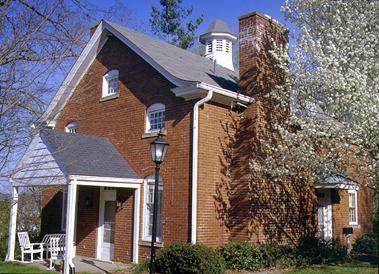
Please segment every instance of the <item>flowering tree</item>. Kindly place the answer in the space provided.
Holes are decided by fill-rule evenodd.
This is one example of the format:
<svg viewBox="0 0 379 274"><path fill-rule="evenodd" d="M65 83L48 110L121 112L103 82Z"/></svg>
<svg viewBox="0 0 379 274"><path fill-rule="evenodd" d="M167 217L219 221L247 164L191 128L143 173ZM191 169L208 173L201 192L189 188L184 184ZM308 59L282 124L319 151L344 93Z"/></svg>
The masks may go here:
<svg viewBox="0 0 379 274"><path fill-rule="evenodd" d="M280 101L281 105L291 109L286 124L277 125L283 140L270 148L272 153L267 162L267 168L275 178L280 178L297 175L304 176L314 182L336 174L356 181L367 186L375 188L378 181L379 138L379 64L377 60L378 40L378 19L376 15L379 7L379 2L372 0L363 1L293 0L286 0L283 10L287 19L296 25L294 36L297 43L289 57L286 49L272 51L273 55L280 60L279 65L288 75L287 82L277 86L271 95Z"/></svg>

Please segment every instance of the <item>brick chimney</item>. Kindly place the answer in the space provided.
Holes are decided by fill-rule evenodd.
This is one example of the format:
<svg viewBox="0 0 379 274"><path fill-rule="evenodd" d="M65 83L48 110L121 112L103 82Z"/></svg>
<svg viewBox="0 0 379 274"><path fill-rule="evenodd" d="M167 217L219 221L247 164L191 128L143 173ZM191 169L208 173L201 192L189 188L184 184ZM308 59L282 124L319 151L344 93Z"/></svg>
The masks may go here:
<svg viewBox="0 0 379 274"><path fill-rule="evenodd" d="M239 72L241 91L242 93L250 96L254 96L266 93L272 85L275 85L278 77L273 66L274 61L269 52L273 47L272 38L278 43L288 43L287 31L281 24L267 15L265 15L254 12L239 17Z"/></svg>

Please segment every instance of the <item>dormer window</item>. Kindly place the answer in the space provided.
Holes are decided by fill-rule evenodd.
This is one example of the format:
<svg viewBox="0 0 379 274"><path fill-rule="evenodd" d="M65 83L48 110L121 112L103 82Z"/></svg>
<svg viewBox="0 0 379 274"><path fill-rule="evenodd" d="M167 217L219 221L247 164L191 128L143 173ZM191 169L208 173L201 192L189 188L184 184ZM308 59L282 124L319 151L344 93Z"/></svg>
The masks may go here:
<svg viewBox="0 0 379 274"><path fill-rule="evenodd" d="M118 95L119 89L119 84L118 86L119 78L119 71L117 70L112 70L103 76L103 80L102 97L109 97L109 96L113 97Z"/></svg>
<svg viewBox="0 0 379 274"><path fill-rule="evenodd" d="M67 133L71 133L73 134L77 133L78 129L78 123L74 121L69 122L66 126L65 129L65 130Z"/></svg>
<svg viewBox="0 0 379 274"><path fill-rule="evenodd" d="M146 116L146 132L156 132L165 127L165 105L164 105L160 103L157 103L152 105L147 109Z"/></svg>

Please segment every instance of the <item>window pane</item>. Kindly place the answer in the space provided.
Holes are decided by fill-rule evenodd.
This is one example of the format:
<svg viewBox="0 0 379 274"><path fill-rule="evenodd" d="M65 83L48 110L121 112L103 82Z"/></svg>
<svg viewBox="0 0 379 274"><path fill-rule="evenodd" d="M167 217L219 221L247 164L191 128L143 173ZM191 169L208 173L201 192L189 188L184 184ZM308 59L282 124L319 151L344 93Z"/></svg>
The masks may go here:
<svg viewBox="0 0 379 274"><path fill-rule="evenodd" d="M154 182L149 182L146 187L147 187L146 199L145 226L145 237L151 238L152 234L153 219L154 197ZM158 238L162 238L162 218L163 190L161 186L159 189L158 196L158 200L157 225L157 236Z"/></svg>
<svg viewBox="0 0 379 274"><path fill-rule="evenodd" d="M349 211L349 222L356 222L356 213L355 208L350 208Z"/></svg>
<svg viewBox="0 0 379 274"><path fill-rule="evenodd" d="M165 115L165 111L161 110L157 111L151 112L149 112L149 118L150 126L150 130L158 130L164 128Z"/></svg>
<svg viewBox="0 0 379 274"><path fill-rule="evenodd" d="M109 95L114 94L118 92L118 78L112 78L114 79L109 79L108 82L108 93Z"/></svg>
<svg viewBox="0 0 379 274"><path fill-rule="evenodd" d="M355 194L351 193L349 193L349 207L355 207Z"/></svg>

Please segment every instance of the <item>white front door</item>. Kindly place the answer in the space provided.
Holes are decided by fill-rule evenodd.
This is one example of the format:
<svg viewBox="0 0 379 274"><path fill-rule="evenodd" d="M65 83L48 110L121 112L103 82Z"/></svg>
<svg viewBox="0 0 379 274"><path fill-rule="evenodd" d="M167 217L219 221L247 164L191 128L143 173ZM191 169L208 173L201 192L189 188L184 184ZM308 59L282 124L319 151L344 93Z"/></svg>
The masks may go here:
<svg viewBox="0 0 379 274"><path fill-rule="evenodd" d="M326 240L330 240L332 237L332 213L331 194L331 190L329 189L319 189L318 191L317 189L318 205L318 232L320 237Z"/></svg>
<svg viewBox="0 0 379 274"><path fill-rule="evenodd" d="M108 188L103 188L100 195L99 220L100 227L99 228L99 241L100 245L97 247L99 248L98 255L99 259L112 261L114 258L114 247L115 225L116 203L116 190Z"/></svg>

